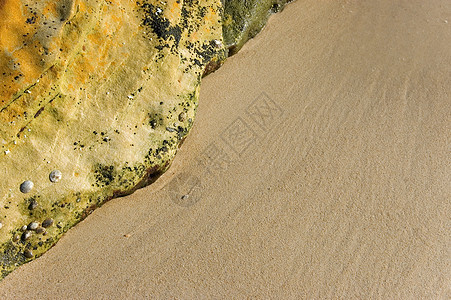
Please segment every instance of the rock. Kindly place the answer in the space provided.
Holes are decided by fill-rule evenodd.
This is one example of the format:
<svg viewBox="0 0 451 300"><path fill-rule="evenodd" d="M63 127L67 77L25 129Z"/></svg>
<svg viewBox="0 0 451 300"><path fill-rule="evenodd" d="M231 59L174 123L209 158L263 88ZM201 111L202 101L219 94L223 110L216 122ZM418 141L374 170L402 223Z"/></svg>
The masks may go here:
<svg viewBox="0 0 451 300"><path fill-rule="evenodd" d="M9 253L0 259L0 279L24 262L23 253L28 258L39 256L55 244L61 235L106 201L132 192L155 181L170 165L179 146L193 124L202 76L218 68L226 57L228 47L233 54L250 37L262 28L274 3L284 3L288 1L250 1L250 6L240 6L240 1L226 1L224 11L220 0L198 0L194 6L192 1L175 0L163 1L150 0L105 2L93 0L4 0L0 8L0 15L6 22L0 23L1 35L15 37L0 40L0 165L5 172L0 190L2 203L11 203L8 212L8 230L0 231L0 253ZM23 225L34 221L39 216L45 231L33 225L42 235L26 231L22 233L22 240L28 242L11 243ZM251 31L239 32L244 23L249 21ZM34 254L28 255L24 247L32 247Z"/></svg>
<svg viewBox="0 0 451 300"><path fill-rule="evenodd" d="M225 45L228 49L228 55L230 56L238 52L244 44L247 41L259 33L266 23L271 14L281 11L286 4L294 0L223 0L224 6L223 31L223 37Z"/></svg>

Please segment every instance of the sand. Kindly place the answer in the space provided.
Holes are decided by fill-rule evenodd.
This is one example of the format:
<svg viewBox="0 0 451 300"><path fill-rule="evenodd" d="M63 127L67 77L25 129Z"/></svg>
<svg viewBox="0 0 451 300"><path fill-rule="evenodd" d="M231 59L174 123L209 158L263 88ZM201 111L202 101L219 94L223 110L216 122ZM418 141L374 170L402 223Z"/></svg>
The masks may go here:
<svg viewBox="0 0 451 300"><path fill-rule="evenodd" d="M154 184L129 196L109 202L67 233L47 254L13 272L0 283L0 299L59 299L224 298L289 299L310 298L449 299L451 295L450 149L451 101L451 2L446 0L418 1L368 0L364 1L298 0L273 17L262 33L228 61L220 70L204 79L195 127L181 148L170 170Z"/></svg>

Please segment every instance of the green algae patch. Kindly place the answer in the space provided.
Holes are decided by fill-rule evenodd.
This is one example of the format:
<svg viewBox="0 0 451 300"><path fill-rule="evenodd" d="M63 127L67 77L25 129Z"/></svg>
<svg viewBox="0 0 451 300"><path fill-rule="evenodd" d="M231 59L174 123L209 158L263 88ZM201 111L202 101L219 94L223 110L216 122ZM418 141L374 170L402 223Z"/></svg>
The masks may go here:
<svg viewBox="0 0 451 300"><path fill-rule="evenodd" d="M225 45L229 50L229 56L234 54L240 50L244 43L258 34L263 28L271 14L281 11L286 4L293 0L248 0L244 1L240 0L223 0L224 9L223 18L223 34Z"/></svg>

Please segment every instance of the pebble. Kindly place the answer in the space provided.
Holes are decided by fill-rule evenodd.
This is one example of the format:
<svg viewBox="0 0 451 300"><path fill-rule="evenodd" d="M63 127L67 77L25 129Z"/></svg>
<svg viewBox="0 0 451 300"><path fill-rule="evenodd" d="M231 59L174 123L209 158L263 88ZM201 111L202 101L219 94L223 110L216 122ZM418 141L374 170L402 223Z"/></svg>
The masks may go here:
<svg viewBox="0 0 451 300"><path fill-rule="evenodd" d="M54 220L50 218L46 219L42 222L42 227L47 228L51 226L54 222Z"/></svg>
<svg viewBox="0 0 451 300"><path fill-rule="evenodd" d="M20 238L20 236L18 235L14 235L12 240L14 241L12 242L17 242Z"/></svg>
<svg viewBox="0 0 451 300"><path fill-rule="evenodd" d="M33 255L32 251L27 249L27 250L24 251L24 256L27 258L32 258L33 256Z"/></svg>
<svg viewBox="0 0 451 300"><path fill-rule="evenodd" d="M23 241L25 241L29 239L31 237L32 233L31 231L25 231L22 235L22 237L21 237Z"/></svg>
<svg viewBox="0 0 451 300"><path fill-rule="evenodd" d="M26 181L24 181L20 186L20 191L23 193L28 193L33 189L34 185L34 183L32 181L28 180Z"/></svg>
<svg viewBox="0 0 451 300"><path fill-rule="evenodd" d="M31 230L35 230L39 227L39 223L34 221L35 222L31 222L28 226L28 229Z"/></svg>
<svg viewBox="0 0 451 300"><path fill-rule="evenodd" d="M45 228L41 227L39 227L34 231L38 234L41 234L45 232Z"/></svg>
<svg viewBox="0 0 451 300"><path fill-rule="evenodd" d="M53 170L49 175L49 178L51 182L55 183L59 181L60 179L61 181L62 175L61 171L57 170Z"/></svg>
<svg viewBox="0 0 451 300"><path fill-rule="evenodd" d="M3 225L0 221L0 230L3 226Z"/></svg>
<svg viewBox="0 0 451 300"><path fill-rule="evenodd" d="M186 113L185 112L181 112L178 117L179 121L182 122L186 119Z"/></svg>
<svg viewBox="0 0 451 300"><path fill-rule="evenodd" d="M27 230L27 225L23 225L21 228L21 231L23 231Z"/></svg>

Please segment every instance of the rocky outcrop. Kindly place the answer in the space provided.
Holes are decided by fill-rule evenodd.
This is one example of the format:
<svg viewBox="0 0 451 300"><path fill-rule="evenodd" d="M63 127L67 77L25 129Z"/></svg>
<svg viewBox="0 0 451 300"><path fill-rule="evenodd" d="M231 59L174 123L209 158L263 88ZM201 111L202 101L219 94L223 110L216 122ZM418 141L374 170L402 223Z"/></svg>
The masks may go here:
<svg viewBox="0 0 451 300"><path fill-rule="evenodd" d="M179 0L162 1L144 0L134 2L119 0L104 1L94 0L1 0L0 5L0 164L3 179L0 183L0 263L1 277L5 276L16 267L44 253L71 227L84 218L94 209L110 199L131 193L135 190L152 182L169 167L178 147L193 125L201 77L219 67L228 54L234 54L245 41L261 29L270 12L277 10L288 1L261 1Z"/></svg>

